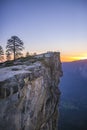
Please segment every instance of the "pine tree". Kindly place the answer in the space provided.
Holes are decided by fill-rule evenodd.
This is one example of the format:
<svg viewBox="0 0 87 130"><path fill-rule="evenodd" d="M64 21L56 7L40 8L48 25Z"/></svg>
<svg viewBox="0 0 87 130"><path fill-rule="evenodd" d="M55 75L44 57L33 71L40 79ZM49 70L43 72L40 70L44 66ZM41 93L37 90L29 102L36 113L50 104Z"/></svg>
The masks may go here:
<svg viewBox="0 0 87 130"><path fill-rule="evenodd" d="M25 44L21 41L23 40L20 40L17 36L13 36L7 41L6 52L13 53L14 59L14 60L22 55L21 51L24 49L23 45Z"/></svg>

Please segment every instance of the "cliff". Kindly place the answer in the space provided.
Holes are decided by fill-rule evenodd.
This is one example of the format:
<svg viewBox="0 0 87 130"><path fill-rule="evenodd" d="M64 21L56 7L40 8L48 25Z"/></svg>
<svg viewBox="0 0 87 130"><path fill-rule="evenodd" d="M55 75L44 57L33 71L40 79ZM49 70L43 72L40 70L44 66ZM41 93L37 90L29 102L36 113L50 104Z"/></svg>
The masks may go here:
<svg viewBox="0 0 87 130"><path fill-rule="evenodd" d="M57 130L58 118L58 104L60 93L58 87L60 76L62 76L62 72L60 58L60 53L58 52L51 52L36 56L35 56L31 59L26 60L28 61L22 62L16 61L14 66L0 68L0 129L3 130Z"/></svg>

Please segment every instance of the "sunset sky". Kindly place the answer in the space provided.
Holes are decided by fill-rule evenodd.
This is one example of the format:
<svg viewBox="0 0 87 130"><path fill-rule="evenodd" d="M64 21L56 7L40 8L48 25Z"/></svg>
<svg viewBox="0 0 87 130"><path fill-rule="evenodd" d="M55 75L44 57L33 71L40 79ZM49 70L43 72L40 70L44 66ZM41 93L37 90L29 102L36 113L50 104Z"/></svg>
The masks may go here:
<svg viewBox="0 0 87 130"><path fill-rule="evenodd" d="M31 53L35 52L37 53L41 53L49 51L60 51L61 53L61 57L62 61L70 61L74 60L87 58L87 0L0 0L0 44L4 49L5 51L5 48L7 41L11 36L16 35L21 39L23 40L25 48L25 51L29 51Z"/></svg>

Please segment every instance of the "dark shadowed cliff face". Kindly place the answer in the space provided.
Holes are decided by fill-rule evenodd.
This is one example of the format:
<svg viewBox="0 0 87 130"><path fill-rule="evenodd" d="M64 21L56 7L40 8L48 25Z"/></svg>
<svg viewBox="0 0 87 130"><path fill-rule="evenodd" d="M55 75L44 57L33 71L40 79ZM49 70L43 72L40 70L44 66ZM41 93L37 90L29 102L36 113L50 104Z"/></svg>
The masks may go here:
<svg viewBox="0 0 87 130"><path fill-rule="evenodd" d="M60 76L62 76L61 64L60 59L60 53L56 52L52 53L48 53L34 57L35 61L35 62L32 63L29 61L20 64L23 64L9 67L1 68L0 71L0 129L3 130L56 130L58 126L57 127L58 119L58 102L60 93L58 89L58 85Z"/></svg>
<svg viewBox="0 0 87 130"><path fill-rule="evenodd" d="M64 74L60 83L61 96L60 97L59 114L59 129L57 130L87 130L87 60L80 60L82 61L78 61L67 63L63 63L62 66L63 72Z"/></svg>

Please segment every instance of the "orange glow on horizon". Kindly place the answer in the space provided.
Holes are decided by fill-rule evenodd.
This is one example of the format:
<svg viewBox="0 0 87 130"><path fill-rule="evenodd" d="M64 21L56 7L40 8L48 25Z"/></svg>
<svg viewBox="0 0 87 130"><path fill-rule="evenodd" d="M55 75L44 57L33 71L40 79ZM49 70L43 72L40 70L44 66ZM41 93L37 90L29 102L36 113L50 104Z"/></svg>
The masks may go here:
<svg viewBox="0 0 87 130"><path fill-rule="evenodd" d="M70 62L74 61L87 59L87 55L85 56L75 56L65 55L61 55L61 61L64 62Z"/></svg>

